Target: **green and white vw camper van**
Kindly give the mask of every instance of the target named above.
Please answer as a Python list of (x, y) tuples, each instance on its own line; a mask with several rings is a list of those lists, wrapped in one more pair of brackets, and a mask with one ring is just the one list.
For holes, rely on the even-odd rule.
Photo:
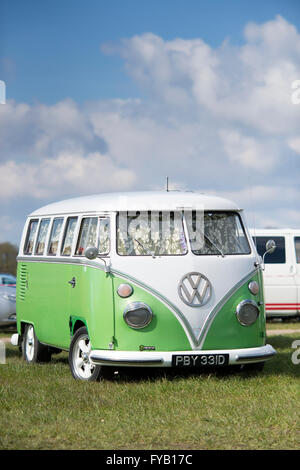
[(30, 214), (25, 225), (18, 257), (17, 290), (17, 334), (12, 337), (12, 343), (21, 346), (24, 359), (29, 363), (50, 360), (52, 354), (58, 350), (68, 350), (71, 373), (77, 379), (94, 380), (99, 378), (104, 366), (172, 367), (177, 368), (237, 365), (245, 367), (254, 364), (259, 367), (276, 353), (273, 347), (266, 344), (265, 311), (260, 258), (246, 228), (242, 211), (231, 201), (194, 192), (137, 192), (105, 194), (76, 198), (48, 205)]

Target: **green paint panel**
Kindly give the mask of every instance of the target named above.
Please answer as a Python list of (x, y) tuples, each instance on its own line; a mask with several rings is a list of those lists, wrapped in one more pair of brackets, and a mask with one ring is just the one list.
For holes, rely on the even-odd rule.
[(91, 267), (76, 265), (71, 265), (72, 277), (76, 277), (76, 287), (71, 290), (71, 303), (69, 312), (71, 316), (85, 319), (91, 343), (92, 349), (108, 349), (114, 335), (113, 295), (112, 290), (112, 279), (110, 275), (99, 269)]
[(248, 327), (242, 326), (238, 321), (236, 317), (236, 308), (239, 303), (247, 298), (256, 302), (263, 301), (263, 294), (262, 292), (255, 296), (251, 294), (248, 288), (248, 284), (252, 280), (259, 282), (262, 291), (261, 273), (254, 276), (243, 285), (238, 290), (225, 304), (218, 313), (212, 323), (203, 345), (203, 350), (218, 349), (224, 349), (247, 348), (263, 346), (265, 343), (265, 321), (264, 304), (260, 308), (260, 313), (256, 322), (252, 325)]
[[(21, 333), (21, 322), (33, 323), (38, 338), (41, 342), (65, 349), (69, 348), (71, 339), (70, 320), (79, 319), (87, 325), (92, 349), (109, 349), (112, 342), (115, 350), (139, 351), (141, 346), (152, 346), (158, 351), (192, 350), (190, 344), (183, 328), (175, 313), (160, 299), (146, 287), (138, 286), (133, 282), (126, 280), (120, 275), (109, 274), (96, 267), (77, 264), (53, 262), (29, 262), (18, 262), (17, 303), (17, 318), (18, 332)], [(243, 286), (238, 289), (217, 314), (209, 329), (203, 345), (203, 349), (231, 349), (261, 346), (265, 344), (265, 318), (263, 305), (258, 319), (255, 324), (249, 327), (243, 327), (238, 321), (235, 314), (238, 303), (248, 298), (257, 301), (263, 301), (263, 293), (253, 297), (248, 288), (249, 279)], [(151, 323), (143, 329), (131, 329), (124, 321), (123, 314), (125, 307), (132, 302), (139, 302), (148, 304), (154, 315)], [(120, 283), (132, 284), (133, 293), (128, 299), (123, 299), (117, 295), (117, 289)], [(252, 277), (262, 286), (261, 272)], [(68, 282), (75, 277), (76, 284), (74, 288)]]
[[(115, 305), (115, 323), (116, 349), (130, 351), (128, 350), (139, 351), (140, 345), (149, 346), (154, 346), (156, 350), (161, 351), (184, 350), (191, 350), (189, 342), (183, 328), (172, 311), (153, 295), (144, 289), (116, 276), (114, 279)], [(137, 301), (146, 303), (151, 309), (153, 313), (153, 321), (146, 327), (138, 330), (130, 327), (126, 324), (123, 318), (123, 313), (126, 306), (132, 302), (137, 302)], [(120, 298), (117, 293), (118, 285), (125, 282), (129, 284), (133, 287), (133, 294), (126, 299)]]
[(18, 293), (17, 302), (17, 313), (18, 325), (20, 321), (33, 323), (39, 341), (63, 347), (68, 347), (70, 340), (67, 311), (68, 307), (68, 294), (70, 286), (68, 285), (69, 275), (69, 266), (55, 263), (43, 263), (34, 262), (30, 263), (21, 263), (24, 271), (26, 265), (26, 282), (23, 288), (23, 293)]
[[(71, 339), (69, 321), (71, 316), (85, 319), (93, 348), (108, 349), (108, 345), (114, 333), (112, 286), (112, 280), (101, 270), (86, 266), (49, 262), (28, 262), (18, 264), (18, 274), (21, 282), (17, 284), (17, 313), (18, 331), (21, 332), (20, 321), (33, 324), (39, 341), (66, 349), (69, 348)], [(76, 284), (74, 288), (68, 282), (75, 276)], [(21, 274), (25, 280), (21, 281)], [(24, 273), (26, 269), (26, 278)]]

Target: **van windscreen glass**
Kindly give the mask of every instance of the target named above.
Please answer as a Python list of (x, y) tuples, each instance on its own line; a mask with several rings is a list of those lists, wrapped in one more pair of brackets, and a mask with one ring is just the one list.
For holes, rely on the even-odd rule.
[(285, 238), (276, 236), (268, 235), (270, 236), (253, 236), (253, 240), (255, 245), (256, 245), (258, 254), (262, 257), (266, 251), (266, 244), (268, 240), (274, 240), (276, 244), (276, 249), (272, 254), (266, 253), (264, 260), (265, 264), (281, 264), (285, 263), (286, 259), (285, 250)]
[(196, 222), (197, 213), (193, 210), (191, 219), (186, 217), (192, 252), (197, 255), (229, 255), (248, 254), (251, 252), (249, 244), (241, 222), (240, 217), (236, 212), (213, 212), (208, 211), (204, 212), (202, 225), (200, 225), (203, 232), (202, 237), (197, 237), (196, 243), (193, 239), (192, 233), (195, 233)]
[(128, 256), (148, 256), (177, 255), (183, 255), (187, 253), (187, 246), (183, 226), (183, 216), (181, 211), (135, 211), (125, 212), (119, 212), (117, 219), (117, 251), (119, 255)]

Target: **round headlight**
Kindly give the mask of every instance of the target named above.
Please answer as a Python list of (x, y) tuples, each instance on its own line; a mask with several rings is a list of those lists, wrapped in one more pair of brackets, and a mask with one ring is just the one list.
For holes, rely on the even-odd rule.
[(250, 300), (244, 300), (238, 304), (236, 311), (237, 318), (241, 325), (245, 326), (249, 326), (253, 324), (257, 319), (259, 314), (259, 310), (257, 305), (254, 301)]
[(150, 323), (152, 319), (153, 315), (152, 311), (148, 305), (141, 302), (133, 302), (128, 305), (125, 309), (123, 315), (125, 322), (132, 328), (138, 329), (146, 327)]
[(130, 296), (133, 292), (133, 287), (128, 284), (120, 284), (117, 290), (118, 295), (123, 298), (126, 298)]
[(259, 291), (259, 284), (255, 281), (251, 281), (250, 283), (249, 281), (248, 287), (250, 291), (253, 295), (257, 295)]

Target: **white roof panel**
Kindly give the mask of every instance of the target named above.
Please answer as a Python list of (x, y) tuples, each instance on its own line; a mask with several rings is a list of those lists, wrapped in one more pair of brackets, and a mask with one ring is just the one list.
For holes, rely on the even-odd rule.
[(162, 191), (147, 191), (141, 192), (104, 193), (95, 195), (84, 196), (61, 201), (44, 206), (31, 213), (30, 216), (49, 215), (78, 213), (122, 211), (161, 210), (176, 210), (184, 208), (198, 210), (240, 210), (236, 204), (229, 200), (196, 192)]

